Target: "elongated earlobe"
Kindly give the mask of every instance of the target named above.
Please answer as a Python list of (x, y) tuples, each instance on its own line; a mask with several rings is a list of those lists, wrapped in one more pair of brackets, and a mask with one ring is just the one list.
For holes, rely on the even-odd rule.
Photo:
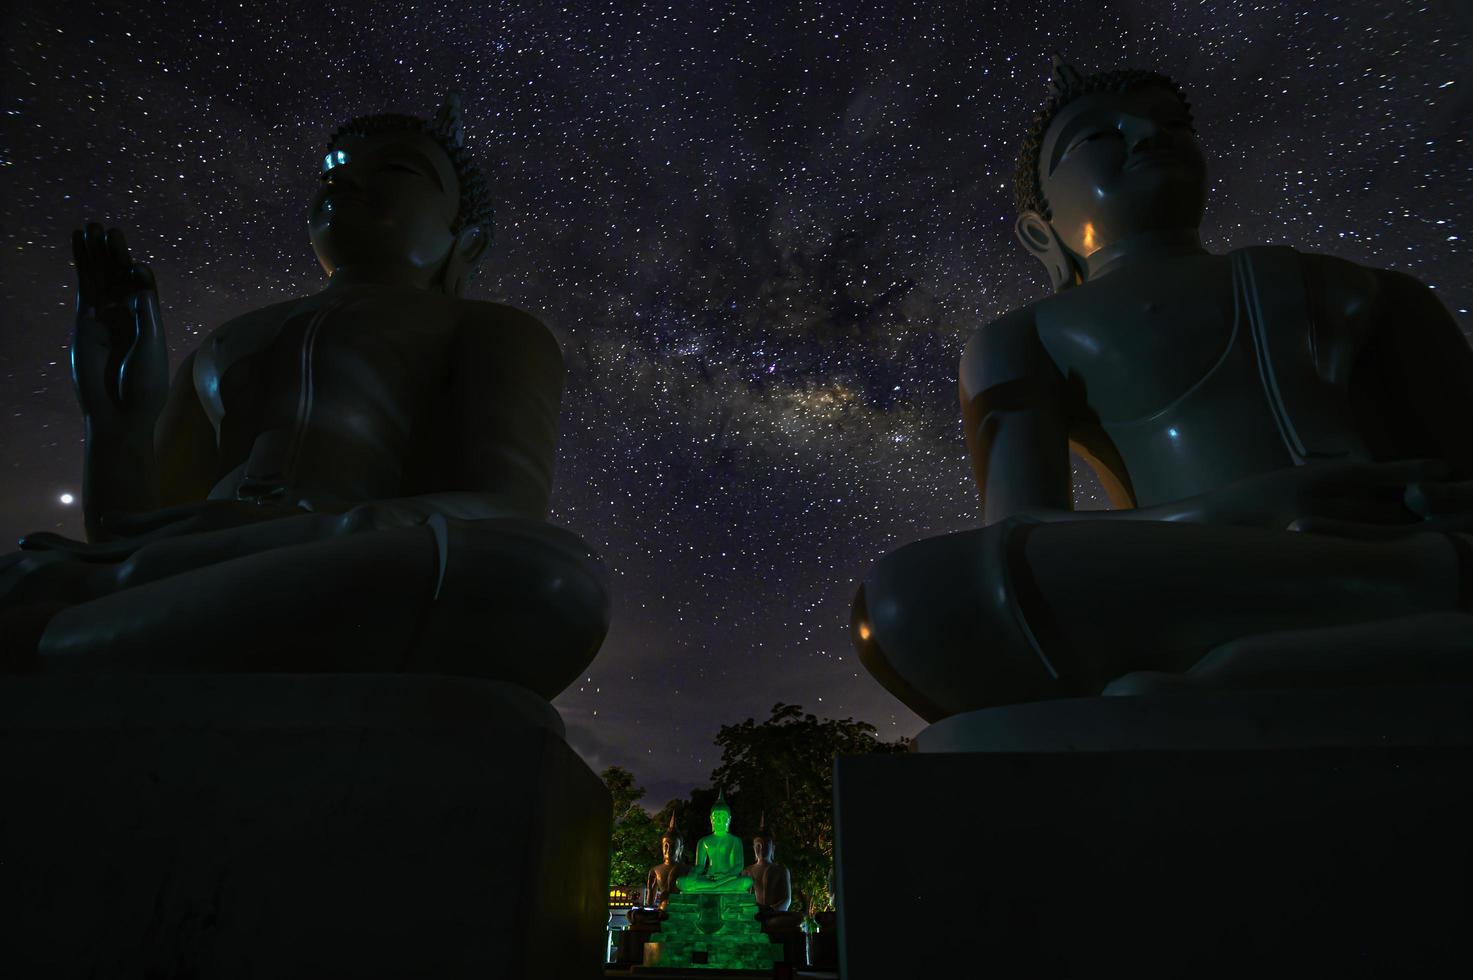
[(480, 227), (471, 227), (463, 230), (457, 238), (456, 244), (446, 262), (444, 274), (442, 278), (442, 288), (447, 295), (458, 297), (462, 295), (471, 273), (477, 266), (487, 245), (487, 237)]
[(1072, 258), (1064, 248), (1049, 222), (1037, 212), (1029, 210), (1022, 213), (1015, 224), (1014, 231), (1021, 244), (1046, 267), (1053, 290), (1058, 292), (1081, 283), (1082, 277)]

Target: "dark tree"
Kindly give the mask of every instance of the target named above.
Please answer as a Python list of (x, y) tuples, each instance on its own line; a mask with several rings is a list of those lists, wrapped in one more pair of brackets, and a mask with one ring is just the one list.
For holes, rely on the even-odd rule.
[(601, 775), (613, 798), (613, 824), (611, 845), (610, 886), (642, 888), (649, 868), (660, 862), (660, 842), (661, 825), (652, 819), (639, 803), (647, 791), (635, 784), (634, 776), (629, 770), (616, 766), (605, 769)]
[[(765, 813), (767, 826), (776, 833), (778, 861), (791, 869), (795, 908), (806, 912), (829, 907), (827, 877), (833, 858), (832, 776), (835, 756), (904, 751), (906, 742), (882, 742), (874, 726), (851, 719), (821, 719), (797, 706), (777, 703), (770, 718), (758, 724), (751, 718), (739, 724), (722, 726), (715, 740), (722, 751), (722, 763), (712, 774), (712, 784), (724, 788), (735, 814), (731, 831), (748, 840), (748, 857), (751, 861), (750, 841)], [(691, 809), (698, 803), (693, 793)]]

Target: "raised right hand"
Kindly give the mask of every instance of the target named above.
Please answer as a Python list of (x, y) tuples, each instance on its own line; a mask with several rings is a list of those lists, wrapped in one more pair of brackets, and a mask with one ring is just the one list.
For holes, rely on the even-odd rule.
[(121, 231), (92, 223), (72, 234), (72, 246), (79, 282), (78, 302), (71, 351), (73, 377), (82, 411), (88, 418), (151, 429), (165, 405), (169, 384), (167, 354), (154, 278), (146, 264), (132, 262)]

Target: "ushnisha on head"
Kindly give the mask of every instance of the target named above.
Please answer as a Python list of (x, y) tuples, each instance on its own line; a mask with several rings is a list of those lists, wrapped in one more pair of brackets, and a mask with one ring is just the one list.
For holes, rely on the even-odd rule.
[(1205, 157), (1196, 134), (1190, 107), (1178, 86), (1166, 76), (1150, 71), (1124, 70), (1084, 75), (1054, 54), (1048, 98), (1025, 138), (1015, 174), (1015, 191), (1019, 215), (1014, 230), (1021, 243), (1045, 265), (1056, 291), (1089, 279), (1091, 256), (1140, 236), (1177, 236), (1194, 241), (1205, 209), (1207, 186)]
[(484, 259), (491, 235), (493, 214), (489, 186), (482, 171), (466, 150), (459, 95), (451, 94), (432, 121), (395, 113), (355, 118), (332, 134), (322, 165), (322, 185), (312, 201), (308, 222), (313, 247), (332, 285), (376, 283), (408, 285), (457, 296)]

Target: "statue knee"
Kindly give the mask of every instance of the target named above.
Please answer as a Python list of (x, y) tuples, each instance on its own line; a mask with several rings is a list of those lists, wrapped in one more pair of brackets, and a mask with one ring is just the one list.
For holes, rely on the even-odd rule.
[(411, 670), (483, 676), (519, 684), (551, 699), (579, 676), (594, 657), (609, 627), (610, 589), (607, 573), (598, 555), (570, 531), (540, 522), (508, 518), (482, 521), (445, 521), (436, 532), (440, 569), (413, 661)]
[(0, 608), (29, 603), (55, 603), (68, 604), (84, 601), (92, 595), (91, 583), (97, 568), (110, 568), (104, 564), (81, 561), (62, 551), (36, 550), (15, 552), (0, 558)]
[(878, 561), (855, 598), (852, 625), (853, 638), (862, 663), (884, 686), (929, 722), (976, 708), (1063, 695), (1056, 671), (1029, 628), (1010, 565), (1021, 560), (1016, 534), (1025, 524), (1003, 522), (988, 527), (912, 543)]

